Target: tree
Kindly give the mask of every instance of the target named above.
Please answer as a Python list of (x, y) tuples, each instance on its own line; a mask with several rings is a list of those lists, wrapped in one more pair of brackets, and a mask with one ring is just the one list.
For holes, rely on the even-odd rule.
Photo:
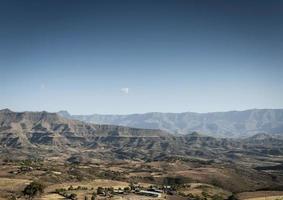
[(73, 193), (71, 194), (70, 194), (69, 198), (72, 200), (76, 200), (77, 198), (77, 194)]
[(39, 195), (43, 193), (44, 191), (44, 185), (38, 182), (34, 181), (32, 182), (24, 188), (23, 193), (24, 195), (28, 196), (29, 199), (31, 199), (35, 197), (37, 195)]
[(69, 190), (73, 190), (74, 189), (72, 185), (67, 189)]
[(91, 200), (95, 200), (97, 195), (96, 195), (95, 191), (92, 195)]
[(128, 187), (124, 187), (124, 192), (129, 192), (130, 190), (130, 188)]
[(219, 195), (216, 194), (212, 196), (212, 200), (223, 200), (223, 197)]
[(229, 196), (227, 200), (238, 200), (237, 196), (234, 194), (233, 194)]
[(135, 190), (135, 187), (133, 182), (131, 181), (129, 185), (129, 187), (131, 190)]
[(203, 191), (202, 194), (202, 196), (206, 198), (210, 196), (209, 195), (206, 191)]
[(104, 194), (104, 189), (102, 187), (98, 187), (97, 190), (97, 194), (99, 195)]
[(108, 189), (107, 187), (107, 193), (109, 194), (113, 194), (114, 190), (114, 188), (113, 187), (109, 187)]

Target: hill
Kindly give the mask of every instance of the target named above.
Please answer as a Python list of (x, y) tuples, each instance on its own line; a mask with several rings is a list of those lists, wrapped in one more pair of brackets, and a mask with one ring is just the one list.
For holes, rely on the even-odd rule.
[(199, 182), (213, 185), (229, 191), (236, 192), (259, 190), (275, 190), (282, 188), (283, 180), (282, 172), (283, 142), (283, 135), (269, 134), (258, 134), (244, 139), (226, 138), (216, 138), (195, 132), (183, 135), (174, 135), (160, 130), (131, 128), (122, 126), (93, 124), (71, 119), (67, 119), (55, 113), (41, 112), (14, 112), (7, 109), (0, 111), (0, 160), (3, 180), (7, 182), (7, 178), (16, 181), (20, 178), (36, 177), (52, 186), (52, 184), (73, 181), (91, 180), (101, 178), (143, 182), (154, 184), (161, 184), (171, 182), (184, 183)]
[(65, 149), (69, 147), (81, 148), (91, 146), (93, 146), (99, 138), (124, 137), (156, 137), (169, 135), (169, 134), (159, 130), (141, 129), (110, 125), (103, 125), (86, 123), (76, 120), (66, 119), (55, 113), (41, 112), (13, 112), (7, 109), (3, 110), (0, 110), (0, 143), (1, 147), (24, 148), (41, 148), (43, 145), (57, 147), (54, 149)]
[(13, 112), (9, 110), (0, 110), (0, 147), (2, 150), (12, 148), (32, 152), (35, 148), (37, 153), (44, 152), (69, 154), (67, 155), (78, 153), (85, 154), (86, 157), (95, 157), (107, 159), (139, 159), (146, 160), (150, 159), (157, 160), (163, 160), (173, 156), (185, 158), (194, 157), (207, 159), (224, 160), (235, 160), (240, 154), (248, 156), (283, 155), (283, 138), (279, 135), (269, 135), (263, 134), (244, 139), (238, 139), (216, 138), (199, 134), (195, 132), (190, 134), (180, 135), (174, 135), (160, 130), (131, 128), (122, 126), (93, 124), (65, 118), (55, 113), (41, 112)]

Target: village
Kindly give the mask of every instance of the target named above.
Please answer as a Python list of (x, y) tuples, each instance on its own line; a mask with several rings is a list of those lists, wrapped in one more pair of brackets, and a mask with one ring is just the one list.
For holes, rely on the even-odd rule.
[[(158, 199), (162, 197), (166, 199), (166, 195), (176, 195), (177, 193), (176, 188), (168, 185), (164, 185), (159, 187), (150, 185), (149, 187), (145, 187), (140, 185), (136, 183), (130, 183), (128, 187), (121, 188), (121, 187), (117, 188), (109, 187), (97, 187), (96, 190), (93, 188), (82, 187), (80, 186), (74, 187), (71, 185), (67, 188), (63, 188), (57, 189), (56, 188), (55, 193), (64, 197), (65, 198), (73, 200), (78, 200), (78, 196), (77, 193), (82, 193), (82, 191), (87, 191), (91, 191), (91, 195), (86, 195), (83, 200), (88, 200), (88, 199), (92, 200), (99, 199), (110, 199), (116, 197), (137, 196), (150, 197), (155, 199), (156, 198)], [(89, 192), (85, 193), (89, 194)]]

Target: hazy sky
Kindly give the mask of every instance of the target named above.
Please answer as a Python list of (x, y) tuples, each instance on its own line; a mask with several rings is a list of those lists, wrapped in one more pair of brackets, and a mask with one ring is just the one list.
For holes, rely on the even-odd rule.
[(33, 0), (8, 0), (0, 2), (0, 109), (9, 108), (16, 111), (31, 110), (43, 110), (52, 111), (67, 110), (73, 114), (108, 113), (142, 113), (151, 111), (170, 112), (183, 112), (187, 111), (204, 112), (248, 109), (253, 108), (283, 108), (283, 0), (206, 1), (174, 0), (168, 1), (124, 0), (103, 0), (99, 1), (69, 0)]

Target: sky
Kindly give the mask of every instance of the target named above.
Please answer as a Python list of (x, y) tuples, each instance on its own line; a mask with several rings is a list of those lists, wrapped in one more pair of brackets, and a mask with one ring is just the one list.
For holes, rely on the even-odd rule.
[(99, 1), (75, 0), (12, 0), (4, 1), (0, 2), (0, 109), (8, 108), (15, 111), (53, 111), (66, 110), (73, 114), (121, 114), (155, 112), (208, 112), (262, 108), (283, 108), (283, 0), (256, 1), (248, 0), (213, 1), (209, 0), (162, 0), (103, 0)]

